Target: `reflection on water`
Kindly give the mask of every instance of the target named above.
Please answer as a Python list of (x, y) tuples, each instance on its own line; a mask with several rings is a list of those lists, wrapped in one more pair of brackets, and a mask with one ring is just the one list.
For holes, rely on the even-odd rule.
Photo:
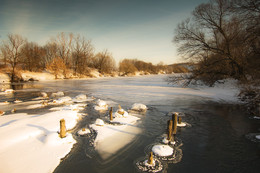
[(74, 147), (72, 151), (61, 163), (54, 172), (61, 173), (83, 172), (86, 173), (104, 172), (109, 173), (122, 172), (126, 173), (139, 172), (135, 166), (137, 158), (147, 157), (147, 147), (157, 142), (166, 132), (167, 122), (170, 117), (166, 115), (169, 112), (181, 112), (185, 113), (183, 121), (189, 123), (192, 127), (184, 128), (178, 128), (177, 137), (183, 144), (179, 147), (182, 151), (182, 157), (179, 163), (170, 163), (164, 166), (164, 172), (222, 172), (259, 172), (260, 168), (260, 148), (258, 143), (252, 142), (245, 137), (249, 133), (259, 133), (260, 121), (256, 121), (248, 118), (239, 105), (216, 102), (215, 101), (205, 97), (198, 92), (194, 90), (175, 88), (169, 86), (164, 81), (162, 76), (147, 76), (145, 77), (113, 78), (82, 80), (67, 80), (44, 82), (36, 82), (30, 87), (25, 85), (12, 95), (5, 95), (0, 98), (1, 101), (19, 99), (24, 100), (28, 100), (35, 97), (42, 91), (49, 93), (53, 92), (62, 91), (68, 96), (73, 97), (81, 93), (85, 94), (106, 100), (111, 100), (121, 105), (123, 109), (127, 110), (131, 107), (133, 103), (141, 103), (146, 104), (149, 108), (144, 116), (142, 114), (140, 127), (142, 131), (133, 142), (122, 148), (113, 157), (108, 160), (103, 160), (95, 150), (89, 145), (89, 141), (87, 137), (80, 137), (76, 135), (76, 131), (90, 123), (94, 122), (96, 118), (105, 116), (108, 112), (102, 113), (97, 112), (89, 107), (84, 111), (89, 115), (79, 122), (76, 128), (74, 137), (78, 142)]

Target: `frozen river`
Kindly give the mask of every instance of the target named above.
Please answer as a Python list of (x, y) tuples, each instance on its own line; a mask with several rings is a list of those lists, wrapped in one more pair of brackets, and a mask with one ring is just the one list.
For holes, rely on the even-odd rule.
[[(178, 129), (177, 138), (181, 141), (182, 145), (180, 148), (183, 154), (179, 163), (164, 163), (164, 172), (176, 172), (180, 173), (195, 172), (259, 172), (260, 168), (260, 152), (259, 143), (255, 143), (245, 138), (245, 134), (259, 131), (259, 122), (248, 118), (248, 117), (239, 104), (237, 104), (234, 96), (235, 90), (231, 88), (227, 91), (222, 88), (211, 89), (205, 88), (200, 88), (192, 89), (188, 88), (172, 87), (164, 81), (165, 75), (149, 76), (136, 77), (114, 78), (91, 79), (85, 80), (67, 80), (29, 83), (16, 86), (16, 92), (12, 95), (1, 95), (0, 101), (12, 101), (17, 98), (26, 101), (36, 97), (43, 91), (48, 93), (60, 91), (64, 92), (66, 96), (74, 97), (80, 94), (84, 94), (107, 101), (110, 105), (109, 106), (115, 107), (119, 104), (126, 110), (131, 108), (134, 103), (144, 103), (148, 108), (146, 114), (142, 116), (138, 127), (142, 130), (132, 141), (121, 148), (117, 152), (105, 159), (97, 152), (89, 146), (87, 138), (77, 136), (76, 131), (87, 124), (92, 123), (98, 117), (102, 118), (108, 112), (98, 112), (93, 109), (91, 103), (83, 112), (89, 114), (80, 121), (72, 133), (77, 142), (71, 152), (63, 160), (54, 172), (59, 173), (70, 173), (74, 172), (81, 173), (93, 173), (97, 172), (116, 173), (114, 172), (123, 173), (139, 172), (135, 165), (138, 159), (146, 156), (151, 145), (159, 142), (166, 130), (169, 112), (181, 112), (185, 114), (182, 120), (192, 125), (189, 127)], [(2, 106), (3, 110), (11, 109), (10, 106)], [(22, 106), (16, 108), (22, 112), (24, 107)], [(114, 145), (119, 141), (113, 141), (110, 145)]]

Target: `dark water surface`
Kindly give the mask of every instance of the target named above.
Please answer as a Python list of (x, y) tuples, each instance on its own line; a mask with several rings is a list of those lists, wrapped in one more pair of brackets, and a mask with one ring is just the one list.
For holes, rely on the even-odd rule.
[[(151, 145), (157, 143), (165, 132), (167, 120), (171, 118), (166, 114), (173, 111), (186, 113), (182, 121), (189, 123), (192, 127), (178, 128), (177, 138), (182, 141), (181, 151), (183, 155), (181, 161), (177, 163), (164, 163), (164, 169), (162, 172), (182, 173), (197, 172), (203, 173), (214, 172), (226, 173), (231, 172), (240, 173), (256, 173), (260, 172), (260, 148), (259, 143), (248, 140), (245, 136), (249, 133), (254, 133), (259, 132), (260, 122), (249, 118), (240, 105), (230, 103), (220, 102), (213, 99), (192, 94), (186, 89), (181, 89), (170, 87), (163, 80), (164, 76), (148, 76), (144, 77), (113, 78), (82, 80), (70, 80), (30, 83), (18, 88), (17, 92), (10, 96), (5, 95), (1, 97), (0, 101), (12, 101), (16, 98), (23, 100), (29, 100), (34, 97), (38, 97), (39, 92), (44, 91), (48, 93), (52, 92), (63, 91), (65, 95), (73, 97), (81, 93), (96, 97), (101, 99), (115, 102), (121, 105), (125, 109), (130, 109), (133, 103), (142, 103), (147, 105), (149, 109), (141, 119), (140, 127), (143, 131), (136, 139), (117, 153), (107, 160), (103, 160), (89, 144), (88, 138), (76, 136), (76, 131), (87, 124), (91, 123), (98, 117), (102, 117), (107, 113), (101, 113), (94, 111), (91, 102), (84, 112), (89, 114), (79, 122), (74, 132), (74, 137), (77, 141), (72, 150), (63, 160), (54, 172), (59, 173), (93, 173), (97, 172), (112, 173), (124, 173), (139, 172), (136, 168), (135, 164), (138, 159), (146, 156)], [(111, 105), (115, 107), (117, 104)]]

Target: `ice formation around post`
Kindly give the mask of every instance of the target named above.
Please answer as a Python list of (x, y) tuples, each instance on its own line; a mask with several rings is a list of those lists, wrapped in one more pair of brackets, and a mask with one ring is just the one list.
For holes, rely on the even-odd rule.
[(167, 145), (154, 145), (152, 149), (152, 150), (154, 153), (156, 155), (166, 157), (164, 156), (169, 156), (173, 154), (173, 148)]

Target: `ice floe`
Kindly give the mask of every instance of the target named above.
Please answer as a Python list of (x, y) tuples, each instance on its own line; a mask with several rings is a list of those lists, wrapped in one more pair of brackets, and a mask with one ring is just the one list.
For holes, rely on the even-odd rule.
[(163, 157), (168, 156), (169, 156), (173, 154), (173, 148), (167, 145), (154, 145), (152, 149), (152, 150), (154, 153), (155, 154), (159, 156), (165, 156)]

